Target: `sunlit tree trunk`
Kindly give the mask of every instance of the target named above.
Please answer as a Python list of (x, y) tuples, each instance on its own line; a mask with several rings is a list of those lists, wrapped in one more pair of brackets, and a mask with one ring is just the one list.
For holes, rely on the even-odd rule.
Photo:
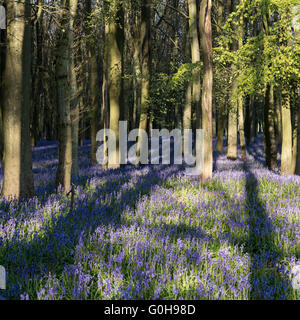
[(134, 16), (132, 30), (133, 35), (132, 36), (133, 58), (133, 106), (131, 122), (130, 129), (136, 129), (138, 125), (138, 112), (140, 107), (141, 101), (141, 44), (140, 27), (139, 29), (140, 23), (140, 11), (135, 8), (136, 2), (135, 0), (131, 0), (131, 5), (134, 9)]
[[(234, 79), (232, 84), (230, 102), (230, 106), (228, 114), (228, 143), (227, 158), (232, 160), (236, 160), (237, 158), (237, 141), (238, 143), (237, 134), (237, 102), (236, 98), (237, 88), (237, 81)], [(234, 72), (235, 71), (235, 67), (233, 67)]]
[(292, 125), (291, 121), (290, 98), (290, 94), (288, 88), (283, 88), (282, 97), (282, 139), (281, 162), (281, 175), (287, 175), (292, 174), (292, 147), (293, 149), (292, 140)]
[(31, 66), (31, 30), (30, 21), (31, 13), (29, 0), (21, 0), (7, 2), (7, 35), (6, 64), (4, 78), (3, 120), (4, 124), (3, 128), (4, 132), (4, 179), (2, 191), (2, 195), (7, 198), (12, 198), (29, 197), (33, 196), (34, 190), (32, 167), (32, 159), (29, 122), (31, 81), (30, 82)]
[(295, 174), (300, 175), (300, 127), (299, 123), (300, 117), (300, 108), (298, 105), (297, 112), (298, 121), (297, 132), (297, 152), (296, 159), (295, 170)]
[[(109, 53), (110, 49), (109, 48), (110, 44), (109, 37), (109, 25), (106, 21), (105, 23), (104, 30), (104, 37), (105, 45), (103, 57), (103, 72), (102, 93), (102, 97), (101, 118), (101, 124), (100, 129), (105, 129), (109, 128), (109, 103), (108, 94), (109, 72)], [(107, 157), (106, 139), (104, 142), (105, 157)], [(103, 170), (107, 170), (109, 164), (105, 163), (104, 162), (103, 166)]]
[[(237, 136), (238, 128), (237, 124), (238, 124), (237, 114), (238, 110), (237, 97), (238, 86), (237, 73), (237, 67), (233, 64), (231, 68), (233, 77), (231, 88), (230, 105), (228, 115), (228, 141), (227, 158), (233, 160), (237, 160), (237, 145), (238, 141)], [(232, 42), (232, 53), (238, 49), (238, 44), (237, 40), (233, 39)], [(234, 11), (231, 9), (235, 7), (234, 2), (228, 1), (229, 10)], [(237, 31), (237, 25), (234, 25), (235, 34)]]
[[(192, 82), (188, 81), (186, 88), (185, 97), (185, 101), (183, 109), (183, 115), (182, 122), (183, 132), (188, 129), (192, 129)], [(189, 25), (187, 25), (187, 32), (186, 30), (187, 35), (185, 41), (185, 54), (187, 62), (189, 62), (191, 57), (191, 50), (190, 37), (188, 36), (189, 30)], [(185, 148), (184, 141), (184, 136), (183, 134), (182, 145), (182, 150), (184, 153), (184, 146)]]
[[(281, 174), (284, 175), (294, 174), (293, 161), (293, 134), (292, 129), (291, 106), (291, 84), (289, 79), (283, 79), (282, 86), (282, 135), (281, 163)], [(291, 25), (288, 25), (285, 31), (287, 34), (291, 34)], [(290, 39), (286, 41), (286, 46), (293, 46), (292, 42)], [(297, 32), (295, 35), (297, 36)]]
[(59, 142), (59, 148), (58, 152), (59, 156), (59, 161), (56, 179), (56, 187), (61, 186), (66, 193), (69, 190), (71, 185), (72, 155), (72, 128), (70, 106), (70, 92), (69, 75), (70, 61), (69, 38), (69, 1), (61, 0), (61, 6), (64, 10), (61, 14), (62, 29), (60, 31), (60, 37), (58, 41), (56, 63), (56, 74), (57, 96), (57, 101), (59, 124), (58, 132)]
[[(225, 123), (224, 118), (224, 114), (225, 110), (224, 109), (225, 105), (223, 100), (219, 99), (218, 98), (217, 113), (217, 141), (216, 150), (219, 152), (223, 152), (224, 144), (223, 146), (224, 128)], [(223, 0), (218, 0), (217, 3), (218, 4), (217, 11), (217, 34), (221, 36), (221, 28), (223, 23), (224, 5)]]
[[(189, 16), (189, 30), (191, 47), (191, 51), (192, 63), (195, 64), (200, 62), (200, 46), (197, 27), (198, 22), (197, 5), (197, 0), (188, 0)], [(198, 69), (194, 69), (192, 77), (192, 97), (193, 105), (196, 111), (196, 126), (199, 130), (201, 126), (201, 108), (200, 104), (201, 94), (201, 82), (200, 73)]]
[(200, 7), (200, 30), (201, 46), (203, 54), (203, 79), (202, 102), (202, 123), (204, 134), (204, 161), (202, 177), (202, 181), (212, 178), (213, 162), (213, 147), (212, 142), (213, 138), (212, 125), (212, 102), (213, 80), (213, 66), (212, 43), (211, 11), (212, 4), (212, 0), (202, 0)]
[(297, 148), (298, 142), (298, 132), (299, 120), (298, 116), (299, 114), (298, 112), (299, 106), (296, 106), (296, 108), (294, 118), (293, 138), (293, 145), (292, 168), (292, 173), (295, 173), (296, 171), (297, 153), (297, 152), (298, 146)]
[(110, 80), (109, 89), (110, 111), (110, 129), (114, 131), (116, 138), (116, 147), (115, 154), (111, 155), (113, 159), (113, 163), (109, 161), (108, 168), (120, 168), (119, 136), (119, 123), (121, 114), (122, 102), (122, 84), (123, 62), (123, 53), (124, 31), (123, 27), (124, 25), (124, 16), (122, 4), (117, 0), (117, 11), (116, 18), (110, 24)]
[[(245, 139), (244, 118), (244, 99), (242, 93), (239, 93), (237, 100), (238, 108), (238, 116), (239, 136), (240, 140), (241, 152), (242, 160), (246, 162), (246, 143)], [(240, 20), (241, 25), (239, 26), (237, 30), (238, 36), (238, 47), (239, 51), (242, 47), (243, 43), (244, 32), (243, 31), (243, 19)]]
[(281, 104), (279, 94), (275, 94), (274, 97), (274, 103), (275, 113), (274, 120), (276, 139), (277, 147), (279, 147), (281, 146), (282, 136), (282, 128), (281, 109)]
[[(142, 51), (141, 49), (142, 57), (141, 70), (142, 74), (141, 87), (141, 110), (139, 122), (139, 128), (146, 131), (148, 127), (148, 120), (149, 98), (150, 77), (151, 61), (151, 4), (152, 0), (146, 0), (142, 2), (141, 19), (141, 41)], [(141, 153), (141, 149), (144, 144), (143, 135), (139, 135), (138, 141), (137, 154)], [(136, 164), (139, 165), (138, 161)]]
[(245, 161), (246, 159), (246, 142), (245, 138), (244, 119), (244, 111), (243, 102), (243, 98), (244, 97), (240, 96), (238, 98), (238, 116), (239, 130), (240, 144), (241, 148), (241, 152), (242, 160)]
[[(300, 122), (300, 109), (299, 102), (296, 107), (297, 119), (297, 130), (295, 133), (294, 157), (295, 158), (294, 163), (295, 168), (294, 169), (295, 174), (300, 175)], [(300, 26), (299, 15), (300, 17), (299, 11), (299, 7), (295, 6), (293, 10), (294, 13), (298, 13), (294, 19), (292, 24), (294, 32), (294, 36), (297, 41), (299, 41), (300, 37)], [(296, 91), (296, 101), (299, 101), (300, 93), (299, 83), (297, 88)]]

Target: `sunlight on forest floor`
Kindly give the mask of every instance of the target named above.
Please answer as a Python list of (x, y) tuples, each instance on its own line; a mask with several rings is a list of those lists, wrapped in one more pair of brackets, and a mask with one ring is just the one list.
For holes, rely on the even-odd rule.
[(300, 294), (292, 286), (292, 269), (300, 263), (300, 177), (294, 176), (284, 177), (263, 167), (263, 143), (259, 140), (248, 149), (247, 162), (227, 160), (225, 153), (216, 155), (214, 176), (212, 180), (202, 185), (198, 178), (189, 178), (184, 175), (184, 168), (176, 166), (148, 166), (138, 169), (132, 166), (112, 171), (103, 172), (99, 166), (89, 166), (89, 144), (80, 149), (80, 176), (73, 181), (77, 184), (73, 210), (70, 209), (70, 199), (64, 195), (53, 193), (57, 163), (57, 147), (52, 143), (34, 148), (33, 157), (37, 197), (22, 203), (10, 203), (0, 199), (0, 264), (6, 268), (8, 278), (7, 289), (2, 295), (8, 299), (300, 299)]

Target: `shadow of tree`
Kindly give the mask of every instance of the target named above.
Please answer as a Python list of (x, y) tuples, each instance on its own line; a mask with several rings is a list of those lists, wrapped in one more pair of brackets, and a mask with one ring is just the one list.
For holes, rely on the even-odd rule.
[[(178, 222), (170, 222), (148, 226), (154, 233), (169, 238), (171, 242), (175, 244), (178, 239), (186, 239), (196, 238), (206, 241), (212, 250), (217, 251), (221, 246), (221, 241), (226, 240), (234, 246), (244, 247), (243, 251), (249, 255), (250, 261), (250, 291), (249, 295), (251, 300), (271, 300), (275, 299), (282, 300), (286, 299), (292, 295), (292, 288), (291, 281), (285, 273), (280, 264), (286, 256), (281, 247), (276, 242), (277, 233), (274, 228), (273, 223), (268, 214), (265, 203), (260, 197), (260, 193), (259, 182), (255, 175), (248, 166), (246, 161), (244, 168), (246, 174), (245, 185), (244, 207), (246, 220), (247, 234), (243, 237), (234, 231), (232, 227), (232, 222), (237, 222), (238, 217), (233, 212), (226, 217), (225, 223), (227, 227), (223, 234), (217, 236), (212, 236), (205, 228), (190, 226), (186, 223)], [(213, 185), (208, 187), (210, 191), (221, 191), (226, 201), (235, 201), (220, 185)], [(189, 262), (194, 265), (193, 256)]]
[[(40, 280), (50, 272), (58, 274), (63, 271), (65, 265), (70, 265), (74, 264), (74, 252), (79, 241), (82, 236), (94, 232), (97, 227), (101, 226), (112, 226), (117, 228), (121, 226), (120, 217), (123, 211), (128, 208), (134, 209), (137, 202), (142, 196), (150, 193), (152, 188), (163, 183), (170, 170), (169, 168), (165, 167), (160, 171), (155, 169), (155, 167), (148, 167), (138, 170), (131, 166), (123, 169), (119, 169), (102, 172), (100, 176), (107, 179), (105, 183), (86, 193), (81, 190), (75, 197), (73, 211), (69, 207), (69, 199), (63, 195), (57, 201), (63, 203), (59, 210), (65, 214), (53, 214), (50, 223), (40, 229), (38, 233), (34, 233), (30, 241), (18, 239), (18, 234), (7, 244), (2, 249), (2, 254), (5, 258), (5, 266), (9, 271), (8, 288), (12, 288), (5, 293), (7, 298), (14, 298), (18, 299), (20, 294), (23, 293), (21, 283), (28, 283), (29, 279), (36, 281)], [(175, 173), (180, 168), (173, 168)], [(165, 169), (168, 173), (164, 174)]]
[(245, 208), (248, 213), (249, 237), (246, 246), (246, 250), (251, 254), (251, 283), (252, 287), (250, 295), (252, 299), (273, 299), (274, 295), (278, 299), (285, 299), (292, 289), (290, 280), (281, 272), (278, 262), (284, 257), (283, 249), (276, 245), (275, 236), (276, 234), (271, 220), (266, 210), (265, 203), (259, 198), (259, 184), (258, 180), (245, 163), (244, 168), (247, 173), (246, 184), (246, 201)]

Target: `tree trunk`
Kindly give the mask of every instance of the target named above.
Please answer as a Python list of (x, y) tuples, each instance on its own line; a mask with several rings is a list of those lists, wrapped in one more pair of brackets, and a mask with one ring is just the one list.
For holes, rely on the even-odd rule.
[(282, 139), (282, 126), (281, 107), (281, 103), (280, 98), (278, 93), (276, 96), (275, 94), (276, 99), (275, 100), (275, 116), (274, 121), (275, 119), (275, 125), (276, 139), (277, 147), (281, 147)]
[[(238, 107), (237, 96), (238, 87), (237, 70), (236, 66), (233, 63), (232, 68), (233, 79), (231, 87), (230, 108), (228, 114), (228, 141), (227, 158), (233, 160), (237, 160), (237, 144), (238, 140), (237, 137), (237, 133), (238, 129), (237, 124), (238, 123), (237, 118)], [(233, 52), (238, 49), (238, 41), (234, 39), (232, 41), (232, 47), (231, 51)], [(231, 6), (227, 9), (233, 11), (232, 8), (236, 5), (230, 1), (228, 1), (228, 6)], [(238, 31), (238, 27), (235, 23), (234, 28), (236, 34)]]
[[(96, 156), (97, 145), (96, 141), (97, 129), (97, 121), (98, 99), (99, 95), (98, 76), (97, 51), (95, 50), (96, 44), (93, 35), (93, 30), (89, 25), (87, 28), (89, 36), (87, 47), (88, 47), (89, 71), (89, 84), (91, 99), (90, 117), (91, 129), (91, 161), (94, 165), (97, 161)], [(92, 11), (92, 1), (88, 0), (86, 3), (86, 8), (88, 24), (90, 22)]]
[[(152, 0), (145, 0), (142, 5), (141, 18), (141, 34), (142, 56), (142, 60), (141, 67), (142, 65), (141, 73), (142, 71), (141, 90), (141, 110), (139, 124), (139, 129), (147, 131), (148, 125), (149, 94), (151, 61), (151, 6)], [(137, 153), (139, 157), (142, 147), (146, 144), (143, 140), (143, 135), (139, 135), (138, 142)], [(140, 165), (139, 161), (137, 161), (136, 165)]]
[(98, 104), (99, 90), (97, 66), (97, 59), (95, 50), (91, 47), (89, 49), (90, 75), (90, 81), (91, 107), (90, 113), (91, 119), (91, 160), (94, 164), (97, 162), (96, 157), (96, 152), (97, 146), (96, 142), (97, 128), (97, 114)]
[(2, 191), (2, 195), (7, 198), (20, 198), (33, 196), (34, 192), (34, 188), (32, 168), (32, 159), (29, 122), (30, 120), (30, 104), (31, 46), (31, 29), (30, 22), (31, 12), (29, 0), (23, 0), (19, 1), (9, 1), (7, 5), (7, 35), (6, 64), (4, 78), (3, 128), (4, 132), (4, 179)]
[(290, 96), (289, 89), (287, 88), (283, 88), (282, 97), (283, 98), (282, 105), (282, 140), (281, 163), (281, 174), (284, 175), (288, 175), (293, 173), (292, 170), (292, 126), (291, 119), (290, 100)]
[[(198, 19), (197, 8), (197, 0), (188, 0), (189, 14), (189, 27), (190, 33), (192, 64), (200, 63), (200, 46), (198, 34), (197, 23)], [(196, 126), (199, 130), (201, 127), (201, 108), (200, 104), (201, 94), (201, 83), (200, 72), (196, 69), (194, 69), (192, 79), (192, 99), (194, 108), (196, 111)]]
[(238, 98), (238, 114), (239, 132), (240, 140), (241, 152), (242, 160), (245, 161), (246, 161), (246, 142), (245, 138), (244, 121), (244, 111), (243, 102), (243, 98), (244, 97), (240, 96)]
[(271, 84), (267, 84), (265, 93), (264, 116), (264, 138), (266, 158), (266, 163), (267, 167), (273, 169), (277, 167), (277, 151), (275, 134), (274, 127), (274, 86)]
[[(241, 156), (243, 161), (246, 161), (246, 143), (245, 139), (244, 118), (244, 101), (242, 93), (239, 93), (237, 100), (238, 108), (238, 114), (239, 134), (241, 150)], [(238, 49), (241, 49), (243, 45), (243, 39), (244, 35), (243, 28), (243, 19), (241, 19), (241, 24), (238, 28), (237, 33), (238, 31)]]
[[(192, 82), (188, 81), (186, 88), (185, 97), (185, 101), (182, 114), (182, 122), (183, 134), (185, 130), (193, 128), (192, 127)], [(187, 23), (187, 28), (186, 33), (187, 35), (185, 41), (185, 57), (187, 62), (189, 62), (191, 58), (191, 50), (190, 37), (188, 36), (189, 30), (189, 26)], [(182, 150), (184, 153), (185, 149), (184, 138), (184, 133), (182, 139)], [(187, 144), (189, 143), (187, 140)]]
[(298, 121), (297, 132), (297, 151), (296, 160), (295, 173), (296, 175), (300, 175), (300, 127), (299, 123), (300, 117), (300, 108), (298, 105), (297, 110), (297, 117)]
[(232, 85), (230, 103), (230, 108), (228, 114), (228, 143), (227, 158), (232, 160), (236, 160), (237, 158), (237, 102), (236, 98), (237, 90), (237, 81), (238, 80), (234, 79)]
[[(296, 115), (297, 130), (295, 133), (294, 154), (295, 161), (294, 159), (295, 166), (294, 171), (295, 174), (300, 175), (300, 123), (299, 125), (300, 117), (300, 109), (299, 102), (295, 109)], [(293, 13), (298, 13), (294, 19), (293, 20), (294, 37), (298, 42), (300, 38), (300, 30), (299, 15), (300, 17), (299, 11), (299, 7), (295, 6), (293, 9)], [(296, 97), (296, 101), (299, 101), (300, 94), (300, 90), (299, 85), (298, 86), (295, 93)]]
[(110, 23), (110, 82), (109, 89), (110, 111), (110, 129), (115, 133), (116, 139), (116, 148), (115, 153), (111, 155), (110, 160), (108, 164), (108, 168), (120, 168), (119, 134), (119, 124), (121, 112), (122, 104), (122, 91), (123, 60), (123, 53), (124, 31), (123, 27), (124, 23), (124, 15), (123, 11), (122, 4), (117, 0), (118, 11), (117, 12), (116, 19)]
[(78, 0), (70, 0), (70, 35), (69, 39), (70, 57), (71, 61), (70, 62), (70, 80), (71, 88), (70, 92), (71, 96), (71, 110), (72, 132), (72, 174), (77, 176), (79, 172), (78, 163), (78, 152), (79, 130), (79, 115), (80, 117), (79, 108), (79, 102), (77, 96), (77, 80), (75, 67), (75, 63), (74, 32), (75, 32), (74, 27), (74, 22), (76, 17), (78, 4)]
[(299, 123), (298, 112), (299, 106), (296, 106), (296, 108), (294, 118), (293, 138), (293, 142), (292, 161), (292, 173), (294, 174), (296, 171), (297, 153), (298, 146), (297, 148), (298, 141), (297, 139), (298, 137), (298, 129)]
[[(109, 25), (106, 21), (104, 29), (104, 37), (105, 45), (103, 57), (103, 72), (102, 93), (102, 97), (101, 118), (101, 122), (100, 129), (107, 129), (109, 126), (109, 107), (108, 94), (109, 72), (109, 44), (110, 46), (109, 37)], [(106, 145), (106, 140), (104, 140), (104, 147), (105, 153), (104, 157), (108, 157)], [(102, 166), (103, 170), (107, 170), (109, 164), (105, 163)]]
[(203, 54), (203, 67), (204, 71), (203, 76), (202, 105), (202, 123), (204, 134), (204, 160), (202, 177), (202, 183), (208, 179), (212, 178), (213, 162), (213, 150), (212, 139), (213, 141), (212, 133), (212, 102), (213, 80), (213, 65), (212, 42), (211, 12), (212, 1), (210, 0), (202, 0), (200, 7), (200, 30), (201, 46)]
[(57, 100), (59, 123), (58, 133), (59, 137), (59, 149), (58, 147), (59, 161), (56, 179), (56, 187), (61, 186), (65, 192), (68, 192), (71, 186), (72, 155), (72, 128), (70, 106), (70, 96), (69, 75), (70, 61), (69, 38), (69, 23), (68, 19), (69, 10), (68, 1), (61, 0), (61, 6), (65, 9), (61, 16), (63, 31), (62, 31), (58, 42), (56, 64), (56, 74), (57, 96)]

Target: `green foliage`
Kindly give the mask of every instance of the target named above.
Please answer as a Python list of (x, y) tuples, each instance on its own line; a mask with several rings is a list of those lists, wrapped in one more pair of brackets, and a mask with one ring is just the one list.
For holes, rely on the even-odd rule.
[[(298, 0), (259, 0), (249, 1), (241, 0), (235, 11), (231, 13), (223, 27), (222, 33), (217, 40), (217, 45), (214, 52), (214, 59), (217, 72), (227, 73), (229, 79), (238, 78), (239, 87), (238, 94), (247, 95), (263, 93), (264, 88), (266, 83), (273, 83), (275, 87), (283, 85), (288, 86), (292, 83), (297, 83), (300, 79), (300, 52), (299, 39), (296, 39), (291, 26), (293, 15), (291, 10), (296, 4), (300, 4)], [(240, 46), (232, 46), (239, 41)], [(297, 9), (293, 14), (297, 13)]]
[(168, 73), (160, 73), (156, 74), (152, 77), (151, 86), (150, 103), (152, 112), (152, 116), (158, 126), (163, 126), (167, 128), (173, 125), (167, 119), (168, 114), (175, 112), (175, 107), (176, 103), (184, 102), (185, 96), (185, 91), (187, 83), (192, 79), (193, 72), (195, 71), (201, 73), (202, 62), (197, 63), (187, 63), (183, 64), (177, 68), (174, 73), (166, 74)]

